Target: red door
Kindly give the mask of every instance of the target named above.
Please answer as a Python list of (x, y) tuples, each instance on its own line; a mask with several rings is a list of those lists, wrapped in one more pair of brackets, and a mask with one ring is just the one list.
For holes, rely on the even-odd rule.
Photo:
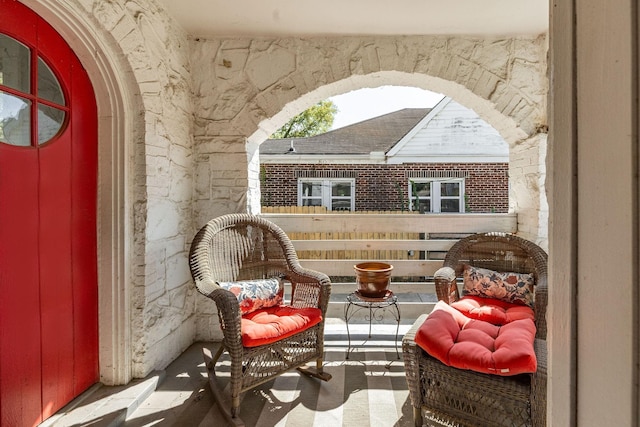
[(42, 19), (16, 0), (0, 0), (0, 164), (0, 426), (5, 427), (35, 426), (98, 381), (97, 265), (96, 248), (97, 116), (94, 93), (86, 72), (65, 41)]

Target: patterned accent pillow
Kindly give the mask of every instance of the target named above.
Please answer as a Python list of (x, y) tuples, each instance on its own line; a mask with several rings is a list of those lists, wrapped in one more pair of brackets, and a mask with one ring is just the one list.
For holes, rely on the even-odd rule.
[(528, 274), (511, 272), (497, 272), (492, 270), (465, 265), (463, 273), (463, 295), (473, 295), (488, 298), (495, 298), (506, 302), (525, 305), (533, 308), (534, 304), (534, 278), (532, 274)]
[(237, 297), (242, 315), (250, 313), (260, 309), (279, 305), (283, 302), (284, 288), (282, 281), (278, 278), (272, 278), (268, 279), (261, 279), (232, 282), (218, 282), (218, 285), (222, 288), (230, 291)]

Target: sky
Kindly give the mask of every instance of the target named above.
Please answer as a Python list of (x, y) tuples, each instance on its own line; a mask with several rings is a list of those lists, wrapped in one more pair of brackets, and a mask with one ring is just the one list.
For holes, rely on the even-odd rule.
[(431, 108), (441, 100), (444, 95), (413, 87), (393, 86), (382, 86), (375, 88), (366, 88), (353, 91), (330, 98), (338, 108), (338, 112), (335, 117), (332, 129), (335, 129), (405, 108)]

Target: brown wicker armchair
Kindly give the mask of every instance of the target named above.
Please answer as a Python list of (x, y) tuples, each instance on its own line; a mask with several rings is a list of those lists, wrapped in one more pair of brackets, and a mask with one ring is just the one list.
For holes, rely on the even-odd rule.
[(547, 254), (539, 247), (533, 243), (513, 235), (498, 233), (475, 234), (458, 241), (447, 254), (442, 269), (436, 271), (435, 280), (438, 299), (449, 304), (457, 300), (459, 296), (456, 278), (460, 276), (464, 264), (496, 271), (509, 271), (519, 273), (533, 273), (535, 278), (535, 301), (534, 312), (536, 327), (534, 347), (538, 365), (536, 373), (511, 376), (502, 376), (480, 373), (447, 366), (425, 352), (415, 341), (416, 332), (427, 316), (423, 314), (403, 338), (403, 353), (406, 376), (413, 408), (415, 425), (478, 426), (544, 426), (546, 422), (546, 381), (547, 373), (546, 350), (547, 266)]
[[(198, 291), (216, 302), (224, 341), (214, 357), (205, 349), (205, 358), (211, 386), (217, 404), (230, 422), (237, 425), (243, 425), (238, 417), (241, 393), (249, 389), (266, 382), (291, 369), (298, 368), (301, 372), (327, 380), (332, 377), (323, 371), (324, 320), (330, 296), (331, 282), (325, 274), (305, 269), (300, 266), (295, 250), (286, 234), (276, 225), (262, 218), (247, 214), (229, 214), (211, 220), (197, 234), (192, 243), (189, 257), (191, 273)], [(291, 297), (288, 305), (296, 310), (319, 308), (323, 319), (317, 324), (268, 344), (248, 347), (243, 344), (241, 326), (242, 316), (236, 295), (220, 286), (221, 282), (235, 282), (245, 280), (267, 279), (278, 276), (291, 283)], [(215, 364), (226, 349), (231, 359), (230, 380), (231, 408), (225, 408), (215, 375)], [(310, 361), (316, 361), (315, 369), (303, 367)]]

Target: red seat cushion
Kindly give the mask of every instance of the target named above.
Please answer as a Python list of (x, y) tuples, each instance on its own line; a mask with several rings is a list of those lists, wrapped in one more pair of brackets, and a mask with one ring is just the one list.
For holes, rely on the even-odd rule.
[(322, 321), (322, 313), (320, 309), (316, 308), (295, 308), (288, 306), (278, 306), (259, 310), (243, 315), (241, 319), (241, 331), (243, 346), (248, 347), (253, 347), (268, 344), (293, 335), (314, 326)]
[(536, 331), (534, 321), (529, 318), (514, 320), (502, 326), (494, 325), (489, 322), (468, 318), (456, 309), (440, 301), (416, 333), (415, 342), (429, 354), (449, 366), (490, 374), (506, 376), (535, 372), (537, 368), (537, 361), (533, 346)]
[(501, 300), (493, 298), (485, 298), (477, 296), (465, 296), (450, 305), (461, 312), (467, 317), (478, 320), (482, 320), (497, 325), (503, 325), (516, 320), (525, 319), (529, 319), (534, 320), (534, 310), (528, 306), (515, 303), (511, 303)]

